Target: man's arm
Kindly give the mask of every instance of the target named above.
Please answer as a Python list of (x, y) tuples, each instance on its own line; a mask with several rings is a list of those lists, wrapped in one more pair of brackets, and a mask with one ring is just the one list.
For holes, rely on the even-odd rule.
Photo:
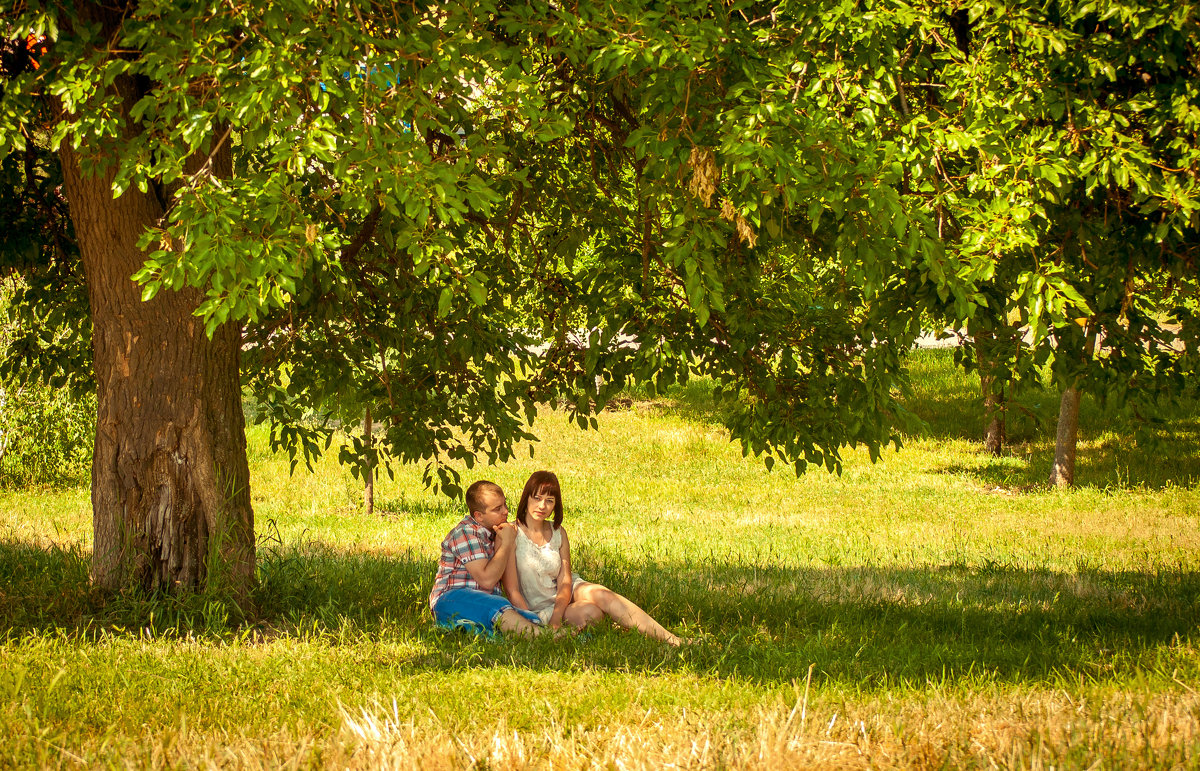
[(501, 581), (508, 564), (515, 550), (515, 527), (510, 523), (501, 523), (495, 527), (495, 549), (493, 555), (490, 559), (478, 559), (464, 563), (464, 566), (483, 592), (491, 592)]

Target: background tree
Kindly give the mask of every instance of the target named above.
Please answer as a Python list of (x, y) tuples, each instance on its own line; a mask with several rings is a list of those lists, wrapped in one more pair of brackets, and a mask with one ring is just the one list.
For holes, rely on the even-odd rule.
[(1041, 326), (1036, 304), (1030, 313), (1035, 341), (1053, 346), (1053, 379), (1063, 390), (1051, 483), (1072, 484), (1080, 392), (1089, 391), (1117, 406), (1128, 403), (1143, 410), (1181, 393), (1190, 360), (1174, 348), (1176, 340), (1194, 339), (1193, 321), (1179, 301), (1195, 288), (1197, 236), (1200, 232), (1196, 178), (1200, 165), (1200, 116), (1195, 55), (1198, 10), (1195, 6), (1116, 2), (1063, 4), (1046, 13), (1031, 5), (995, 17), (995, 32), (1019, 43), (1010, 55), (1013, 92), (1031, 153), (1022, 159), (1029, 174), (1030, 210), (1038, 240), (1030, 255), (1072, 287), (1077, 315), (1050, 312)]
[(1052, 482), (1072, 483), (1079, 395), (1088, 390), (1116, 407), (1126, 405), (1143, 411), (1185, 392), (1194, 352), (1195, 324), (1184, 300), (1194, 294), (1196, 273), (1198, 145), (1196, 72), (1197, 8), (1189, 2), (1168, 7), (1142, 2), (1012, 3), (967, 3), (947, 18), (955, 37), (942, 38), (934, 25), (912, 39), (916, 81), (900, 89), (910, 95), (908, 131), (921, 137), (936, 168), (924, 183), (940, 232), (959, 265), (972, 266), (974, 295), (965, 303), (943, 290), (928, 307), (970, 334), (959, 360), (979, 369), (983, 387), (989, 450), (998, 451), (1000, 427), (990, 406), (999, 402), (1004, 384), (1035, 381), (1039, 365), (1049, 361), (1054, 383), (1064, 391)]

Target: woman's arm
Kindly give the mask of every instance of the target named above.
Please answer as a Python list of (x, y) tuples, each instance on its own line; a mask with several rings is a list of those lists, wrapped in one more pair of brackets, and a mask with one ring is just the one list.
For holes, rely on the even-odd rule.
[(501, 581), (504, 593), (508, 599), (517, 609), (530, 610), (528, 604), (520, 591), (519, 580), (516, 564), (516, 552), (514, 548), (506, 566)]
[(560, 526), (561, 538), (559, 553), (561, 560), (560, 570), (556, 582), (557, 589), (554, 607), (549, 623), (550, 627), (557, 628), (561, 626), (564, 612), (572, 600), (572, 590), (573, 576), (571, 568), (569, 540), (565, 529)]

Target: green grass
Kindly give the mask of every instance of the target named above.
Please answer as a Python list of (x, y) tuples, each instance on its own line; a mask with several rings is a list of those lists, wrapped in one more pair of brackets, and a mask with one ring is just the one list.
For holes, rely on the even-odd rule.
[(714, 420), (702, 383), (601, 416), (600, 431), (578, 432), (563, 415), (544, 414), (534, 456), (467, 475), (493, 477), (514, 499), (529, 472), (550, 467), (561, 477), (577, 572), (632, 597), (669, 628), (698, 642), (680, 651), (607, 627), (584, 639), (489, 642), (431, 628), (426, 602), (439, 540), (461, 515), (459, 507), (422, 490), (418, 469), (403, 469), (378, 484), (376, 517), (362, 514), (360, 485), (331, 459), (289, 478), (287, 460), (269, 455), (262, 430), (249, 432), (261, 582), (248, 618), (216, 596), (101, 596), (86, 584), (91, 513), (86, 490), (6, 492), (0, 500), (0, 728), (0, 765), (487, 767), (617, 766), (884, 767), (1091, 765), (1194, 767), (1200, 763), (1200, 652), (1200, 516), (1195, 437), (1200, 410), (1184, 405), (1152, 436), (1133, 441), (1135, 425), (1085, 403), (1077, 490), (1059, 491), (1043, 486), (1053, 444), (1035, 420), (1015, 427), (1013, 452), (995, 459), (977, 449), (975, 382), (952, 369), (945, 351), (914, 355), (911, 406), (928, 429), (872, 466), (863, 451), (848, 451), (842, 476), (811, 472), (800, 480), (744, 457)]

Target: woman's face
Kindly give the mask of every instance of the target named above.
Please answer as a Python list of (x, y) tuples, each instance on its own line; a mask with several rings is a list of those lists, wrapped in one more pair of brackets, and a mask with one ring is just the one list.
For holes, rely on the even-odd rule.
[(527, 502), (527, 509), (526, 516), (534, 522), (540, 524), (547, 520), (552, 520), (556, 504), (556, 498), (552, 492), (546, 488), (542, 488), (530, 496)]

